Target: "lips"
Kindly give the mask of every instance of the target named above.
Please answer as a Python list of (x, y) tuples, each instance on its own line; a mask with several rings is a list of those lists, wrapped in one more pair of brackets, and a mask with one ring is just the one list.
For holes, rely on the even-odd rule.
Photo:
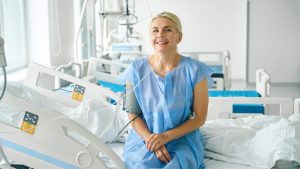
[(167, 44), (169, 42), (164, 40), (160, 40), (155, 42), (157, 43), (155, 44), (162, 45)]

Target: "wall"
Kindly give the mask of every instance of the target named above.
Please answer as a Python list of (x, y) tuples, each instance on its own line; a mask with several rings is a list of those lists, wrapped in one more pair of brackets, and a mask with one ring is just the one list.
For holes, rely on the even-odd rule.
[[(28, 55), (32, 61), (46, 66), (56, 66), (67, 63), (73, 59), (74, 44), (73, 40), (74, 34), (74, 28), (73, 5), (73, 0), (33, 0), (29, 1), (26, 1), (26, 13), (28, 48)], [(58, 17), (58, 21), (56, 20)]]
[(49, 66), (51, 65), (50, 60), (49, 30), (48, 15), (48, 0), (32, 0), (26, 2), (26, 26), (27, 34), (26, 32), (27, 38), (27, 51), (28, 55), (32, 61), (45, 65)]
[(249, 38), (247, 78), (249, 82), (255, 82), (255, 70), (263, 68), (271, 75), (271, 83), (300, 83), (300, 0), (249, 0)]
[(151, 16), (163, 11), (168, 11), (173, 12), (179, 16), (183, 25), (183, 39), (179, 47), (179, 51), (212, 51), (229, 50), (231, 54), (232, 72), (232, 78), (239, 79), (245, 79), (246, 69), (246, 42), (247, 4), (247, 0), (190, 0), (186, 1), (180, 0), (136, 0), (136, 14), (139, 18), (139, 23), (134, 27), (144, 35), (145, 43), (145, 51), (150, 54), (152, 51), (149, 41), (149, 24)]

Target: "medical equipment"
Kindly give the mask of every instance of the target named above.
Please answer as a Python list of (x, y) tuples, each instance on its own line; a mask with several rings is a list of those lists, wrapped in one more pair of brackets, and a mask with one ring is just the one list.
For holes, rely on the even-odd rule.
[[(56, 104), (48, 102), (48, 104), (43, 102), (38, 105), (35, 105), (40, 99), (25, 99), (17, 96), (20, 92), (6, 94), (0, 105), (8, 105), (20, 111), (18, 114), (24, 114), (24, 117), (21, 128), (1, 122), (1, 142), (9, 160), (35, 168), (108, 168), (100, 159), (99, 161), (98, 156), (108, 156), (115, 164), (116, 168), (124, 168), (123, 164), (117, 155), (112, 152), (101, 140), (77, 123), (67, 118), (69, 116), (59, 113), (59, 109), (55, 109)], [(31, 88), (37, 93), (41, 93), (46, 96), (53, 99), (57, 102), (69, 107), (77, 107), (81, 101), (77, 98), (83, 98), (87, 100), (94, 99), (100, 99), (102, 106), (109, 105), (113, 106), (118, 110), (120, 108), (119, 104), (111, 105), (110, 99), (113, 99), (121, 103), (119, 96), (109, 90), (93, 84), (81, 80), (57, 71), (33, 63), (29, 66), (28, 75), (24, 83)], [(82, 92), (78, 93), (74, 90), (71, 98), (39, 86), (38, 79), (45, 74), (52, 75), (73, 83), (81, 87)], [(46, 106), (50, 103), (52, 106)]]
[[(106, 1), (104, 1), (101, 9), (102, 21), (102, 52), (99, 58), (106, 58), (114, 60), (118, 60), (124, 62), (131, 62), (136, 59), (142, 56), (142, 43), (143, 39), (141, 34), (134, 30), (133, 26), (138, 22), (138, 17), (134, 14), (135, 8), (135, 0), (129, 0), (131, 1), (126, 0), (126, 1), (116, 3), (112, 3), (114, 7), (116, 4), (119, 8), (118, 12), (109, 10), (111, 9), (106, 9)], [(117, 22), (114, 21), (117, 20)]]
[(4, 94), (6, 87), (7, 78), (6, 73), (5, 67), (7, 66), (5, 55), (4, 48), (4, 41), (0, 36), (0, 66), (2, 69), (3, 74), (4, 78), (4, 84), (3, 89), (0, 96), (0, 100), (1, 100)]
[(209, 66), (213, 71), (212, 77), (214, 81), (214, 85), (213, 89), (220, 90), (229, 90), (231, 87), (231, 70), (230, 59), (230, 55), (229, 51), (201, 51), (197, 52), (181, 52), (182, 55), (191, 57), (192, 58), (199, 61), (203, 62)]
[[(3, 98), (6, 88), (7, 79), (6, 76), (5, 66), (7, 66), (5, 55), (4, 48), (4, 41), (0, 35), (0, 67), (2, 68), (4, 79), (4, 83), (2, 91), (0, 97), (0, 101)], [(0, 163), (2, 166), (3, 162), (5, 166), (3, 167), (8, 168), (10, 167), (8, 165), (7, 167), (8, 161), (5, 154), (4, 153), (0, 144)]]
[(4, 41), (0, 35), (0, 67), (4, 67), (7, 66), (6, 59), (5, 58), (4, 45)]

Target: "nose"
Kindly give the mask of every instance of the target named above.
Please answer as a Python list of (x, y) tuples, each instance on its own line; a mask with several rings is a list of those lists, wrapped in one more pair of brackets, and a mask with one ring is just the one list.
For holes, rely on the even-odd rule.
[(161, 29), (160, 31), (158, 31), (156, 39), (157, 38), (162, 38), (164, 35), (163, 31)]

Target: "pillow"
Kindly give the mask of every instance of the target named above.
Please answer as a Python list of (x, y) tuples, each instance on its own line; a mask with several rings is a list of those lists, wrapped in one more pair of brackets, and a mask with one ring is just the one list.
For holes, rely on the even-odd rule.
[(108, 142), (112, 141), (126, 124), (129, 121), (127, 117), (127, 113), (123, 111), (117, 110), (114, 105), (105, 103), (103, 101), (96, 99), (90, 100), (83, 100), (79, 106), (73, 110), (66, 113), (68, 117), (72, 119), (87, 129), (92, 133), (98, 137), (104, 142)]

